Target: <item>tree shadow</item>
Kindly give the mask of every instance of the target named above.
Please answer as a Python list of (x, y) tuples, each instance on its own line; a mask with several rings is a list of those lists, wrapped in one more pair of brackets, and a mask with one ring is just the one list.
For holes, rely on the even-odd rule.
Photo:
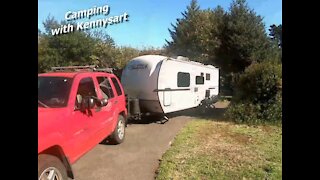
[(227, 107), (222, 107), (224, 108), (218, 107), (220, 108), (215, 108), (209, 109), (205, 112), (203, 113), (200, 108), (194, 108), (173, 113), (169, 115), (170, 117), (168, 118), (171, 118), (179, 116), (188, 116), (193, 118), (209, 120), (222, 121), (227, 121), (227, 120), (224, 116), (225, 110), (226, 112)]
[(128, 124), (152, 124), (150, 123), (164, 124), (172, 118), (174, 118), (180, 116), (187, 116), (192, 118), (209, 120), (220, 121), (230, 121), (224, 117), (224, 114), (228, 107), (228, 105), (218, 102), (217, 106), (214, 107), (216, 108), (207, 109), (206, 112), (202, 112), (201, 108), (197, 107), (189, 109), (179, 111), (166, 114), (165, 116), (163, 115), (155, 115), (144, 117), (140, 120), (128, 120)]
[(151, 116), (147, 116), (143, 117), (139, 120), (128, 119), (128, 120), (127, 124), (129, 125), (134, 124), (150, 124), (152, 123), (163, 124), (168, 121), (164, 118), (164, 116), (162, 115), (149, 115)]
[(224, 116), (224, 114), (227, 108), (226, 107), (224, 108), (217, 108), (209, 109), (207, 112), (203, 113), (198, 109), (200, 108), (194, 108), (180, 111), (167, 114), (166, 113), (166, 117), (169, 119), (164, 118), (164, 116), (153, 116), (145, 117), (140, 120), (128, 120), (128, 123), (129, 125), (134, 124), (150, 124), (154, 123), (159, 124), (164, 124), (169, 121), (170, 121), (170, 119), (181, 116), (187, 116), (192, 118), (209, 120), (220, 121), (228, 121)]

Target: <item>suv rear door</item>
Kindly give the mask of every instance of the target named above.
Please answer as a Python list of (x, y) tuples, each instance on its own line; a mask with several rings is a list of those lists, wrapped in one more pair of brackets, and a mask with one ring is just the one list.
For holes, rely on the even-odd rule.
[(119, 81), (116, 77), (111, 77), (111, 80), (113, 84), (116, 91), (116, 97), (117, 95), (116, 102), (118, 104), (119, 108), (124, 109), (125, 109), (125, 96), (123, 92), (123, 89)]
[(106, 106), (100, 107), (96, 107), (95, 112), (96, 119), (95, 122), (96, 129), (95, 130), (95, 135), (96, 139), (102, 140), (107, 136), (113, 131), (113, 127), (112, 126), (114, 121), (116, 121), (117, 114), (117, 98), (116, 98), (114, 89), (111, 84), (110, 81), (109, 77), (106, 75), (96, 75), (95, 79), (98, 85), (97, 86), (98, 93), (99, 99), (105, 98), (108, 99), (108, 103)]

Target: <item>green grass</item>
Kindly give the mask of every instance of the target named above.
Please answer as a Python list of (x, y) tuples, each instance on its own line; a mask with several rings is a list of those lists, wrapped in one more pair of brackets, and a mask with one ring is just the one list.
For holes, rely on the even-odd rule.
[(175, 139), (170, 149), (163, 155), (156, 179), (160, 180), (175, 179), (197, 179), (201, 180), (210, 179), (282, 179), (282, 132), (281, 127), (270, 125), (251, 126), (240, 124), (236, 124), (229, 122), (218, 122), (206, 120), (196, 120), (188, 123), (180, 132)]

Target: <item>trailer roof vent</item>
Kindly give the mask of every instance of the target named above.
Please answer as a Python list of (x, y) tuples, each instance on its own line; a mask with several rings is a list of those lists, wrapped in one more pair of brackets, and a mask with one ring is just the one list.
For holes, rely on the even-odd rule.
[(182, 56), (177, 56), (176, 59), (179, 60), (186, 61), (190, 61), (189, 58)]

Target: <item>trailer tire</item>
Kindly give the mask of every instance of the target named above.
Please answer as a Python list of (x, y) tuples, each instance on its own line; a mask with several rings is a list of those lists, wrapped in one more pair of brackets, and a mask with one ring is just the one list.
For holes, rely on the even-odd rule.
[(123, 142), (125, 138), (125, 129), (126, 123), (125, 118), (121, 115), (119, 115), (117, 123), (115, 128), (113, 132), (108, 138), (108, 140), (109, 144), (113, 144), (114, 145), (119, 144)]

